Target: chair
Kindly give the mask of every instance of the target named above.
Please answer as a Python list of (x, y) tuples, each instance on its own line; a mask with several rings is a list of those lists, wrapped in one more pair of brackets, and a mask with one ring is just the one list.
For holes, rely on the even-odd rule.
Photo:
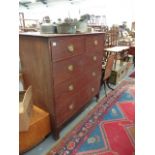
[(105, 48), (105, 56), (102, 64), (105, 64), (107, 61), (108, 56), (109, 58), (110, 52), (108, 51), (106, 51), (107, 48), (109, 48), (117, 46), (118, 34), (118, 29), (117, 29), (114, 27), (110, 28), (106, 27), (105, 32), (105, 43), (104, 41), (105, 47), (104, 45)]
[(109, 31), (108, 28), (105, 32), (105, 48), (117, 46), (118, 44), (118, 36), (119, 32), (117, 28), (112, 27), (112, 29), (111, 27)]
[(112, 89), (113, 90), (113, 88), (111, 88), (109, 84), (109, 80), (112, 70), (115, 57), (115, 54), (111, 53), (113, 54), (108, 55), (108, 57), (106, 63), (105, 62), (103, 66), (102, 64), (102, 70), (101, 83), (100, 88), (103, 84), (104, 86), (105, 94), (107, 97), (106, 86), (107, 84), (108, 88)]
[(115, 70), (117, 60), (122, 60), (123, 63), (127, 58), (128, 57), (128, 53), (129, 47), (127, 46), (118, 46), (119, 30), (117, 27), (113, 27), (109, 30), (107, 29), (105, 36), (105, 47), (104, 52), (105, 50), (105, 56), (102, 63), (103, 68), (102, 70), (101, 87), (104, 83), (104, 87), (106, 96), (107, 96), (106, 91), (106, 85), (111, 89), (113, 90), (113, 88), (111, 88), (109, 84), (109, 80), (113, 66), (114, 63), (114, 68)]

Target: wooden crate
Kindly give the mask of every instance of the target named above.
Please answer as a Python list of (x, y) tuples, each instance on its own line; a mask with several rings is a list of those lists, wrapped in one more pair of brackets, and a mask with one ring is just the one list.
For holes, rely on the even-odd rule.
[(111, 75), (109, 80), (109, 84), (110, 83), (115, 85), (119, 83), (117, 82), (120, 82), (126, 75), (128, 71), (128, 64), (127, 66), (128, 63), (127, 62), (123, 62), (120, 66), (119, 62), (118, 65), (117, 63), (115, 69), (112, 70)]
[(20, 153), (26, 152), (27, 151), (31, 149), (39, 143), (51, 132), (50, 119), (49, 113), (45, 111), (34, 105), (33, 104), (32, 113), (32, 114), (30, 118), (30, 123), (29, 130), (24, 132), (20, 132), (19, 135), (19, 149)]
[(29, 127), (29, 123), (30, 117), (32, 110), (32, 88), (31, 86), (25, 91), (20, 91), (19, 94), (19, 131), (27, 131)]

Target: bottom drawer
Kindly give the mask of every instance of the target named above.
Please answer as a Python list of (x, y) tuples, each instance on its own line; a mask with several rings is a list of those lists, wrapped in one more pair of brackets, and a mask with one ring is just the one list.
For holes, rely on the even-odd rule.
[(83, 102), (85, 101), (86, 102), (90, 101), (96, 94), (97, 96), (98, 91), (99, 93), (100, 80), (95, 80), (97, 81), (93, 81), (83, 89), (84, 90), (80, 92), (80, 101)]
[(78, 110), (80, 106), (78, 104), (78, 94), (75, 95), (71, 97), (67, 100), (64, 102), (60, 104), (60, 103), (56, 105), (56, 118), (57, 126), (60, 126), (65, 122)]
[(88, 85), (87, 85), (74, 95), (69, 97), (67, 101), (60, 104), (61, 103), (56, 104), (56, 116), (57, 126), (60, 126), (73, 116), (75, 114), (91, 100), (99, 91), (99, 87), (100, 81), (98, 80), (99, 81), (94, 81), (92, 82)]

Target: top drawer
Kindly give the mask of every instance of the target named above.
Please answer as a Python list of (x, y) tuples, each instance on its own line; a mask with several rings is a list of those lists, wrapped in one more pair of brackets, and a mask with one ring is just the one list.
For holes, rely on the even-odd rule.
[(86, 39), (86, 52), (96, 52), (94, 51), (104, 52), (104, 35), (96, 35), (92, 36), (87, 36)]
[(74, 37), (70, 36), (71, 37), (62, 37), (51, 39), (51, 43), (52, 51), (52, 57), (53, 61), (56, 61), (64, 59), (70, 57), (80, 54), (82, 52), (84, 52), (84, 38), (81, 36)]

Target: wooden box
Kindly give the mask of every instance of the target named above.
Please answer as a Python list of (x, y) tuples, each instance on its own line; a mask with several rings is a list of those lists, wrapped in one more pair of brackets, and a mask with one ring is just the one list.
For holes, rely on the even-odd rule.
[(31, 86), (25, 91), (20, 91), (19, 94), (19, 131), (27, 131), (29, 127), (29, 121), (32, 109), (32, 88)]
[(123, 62), (120, 66), (120, 64), (116, 64), (115, 68), (112, 70), (111, 75), (109, 80), (109, 84), (110, 83), (115, 85), (119, 83), (117, 82), (119, 82), (126, 76), (128, 69), (128, 64), (127, 66), (128, 63), (127, 62)]
[(128, 61), (133, 63), (133, 55), (128, 54)]
[(19, 133), (19, 150), (21, 154), (31, 149), (42, 141), (51, 131), (50, 121), (50, 117), (49, 113), (38, 107), (34, 105), (32, 107), (32, 113), (30, 117), (29, 130), (25, 132), (23, 131)]

